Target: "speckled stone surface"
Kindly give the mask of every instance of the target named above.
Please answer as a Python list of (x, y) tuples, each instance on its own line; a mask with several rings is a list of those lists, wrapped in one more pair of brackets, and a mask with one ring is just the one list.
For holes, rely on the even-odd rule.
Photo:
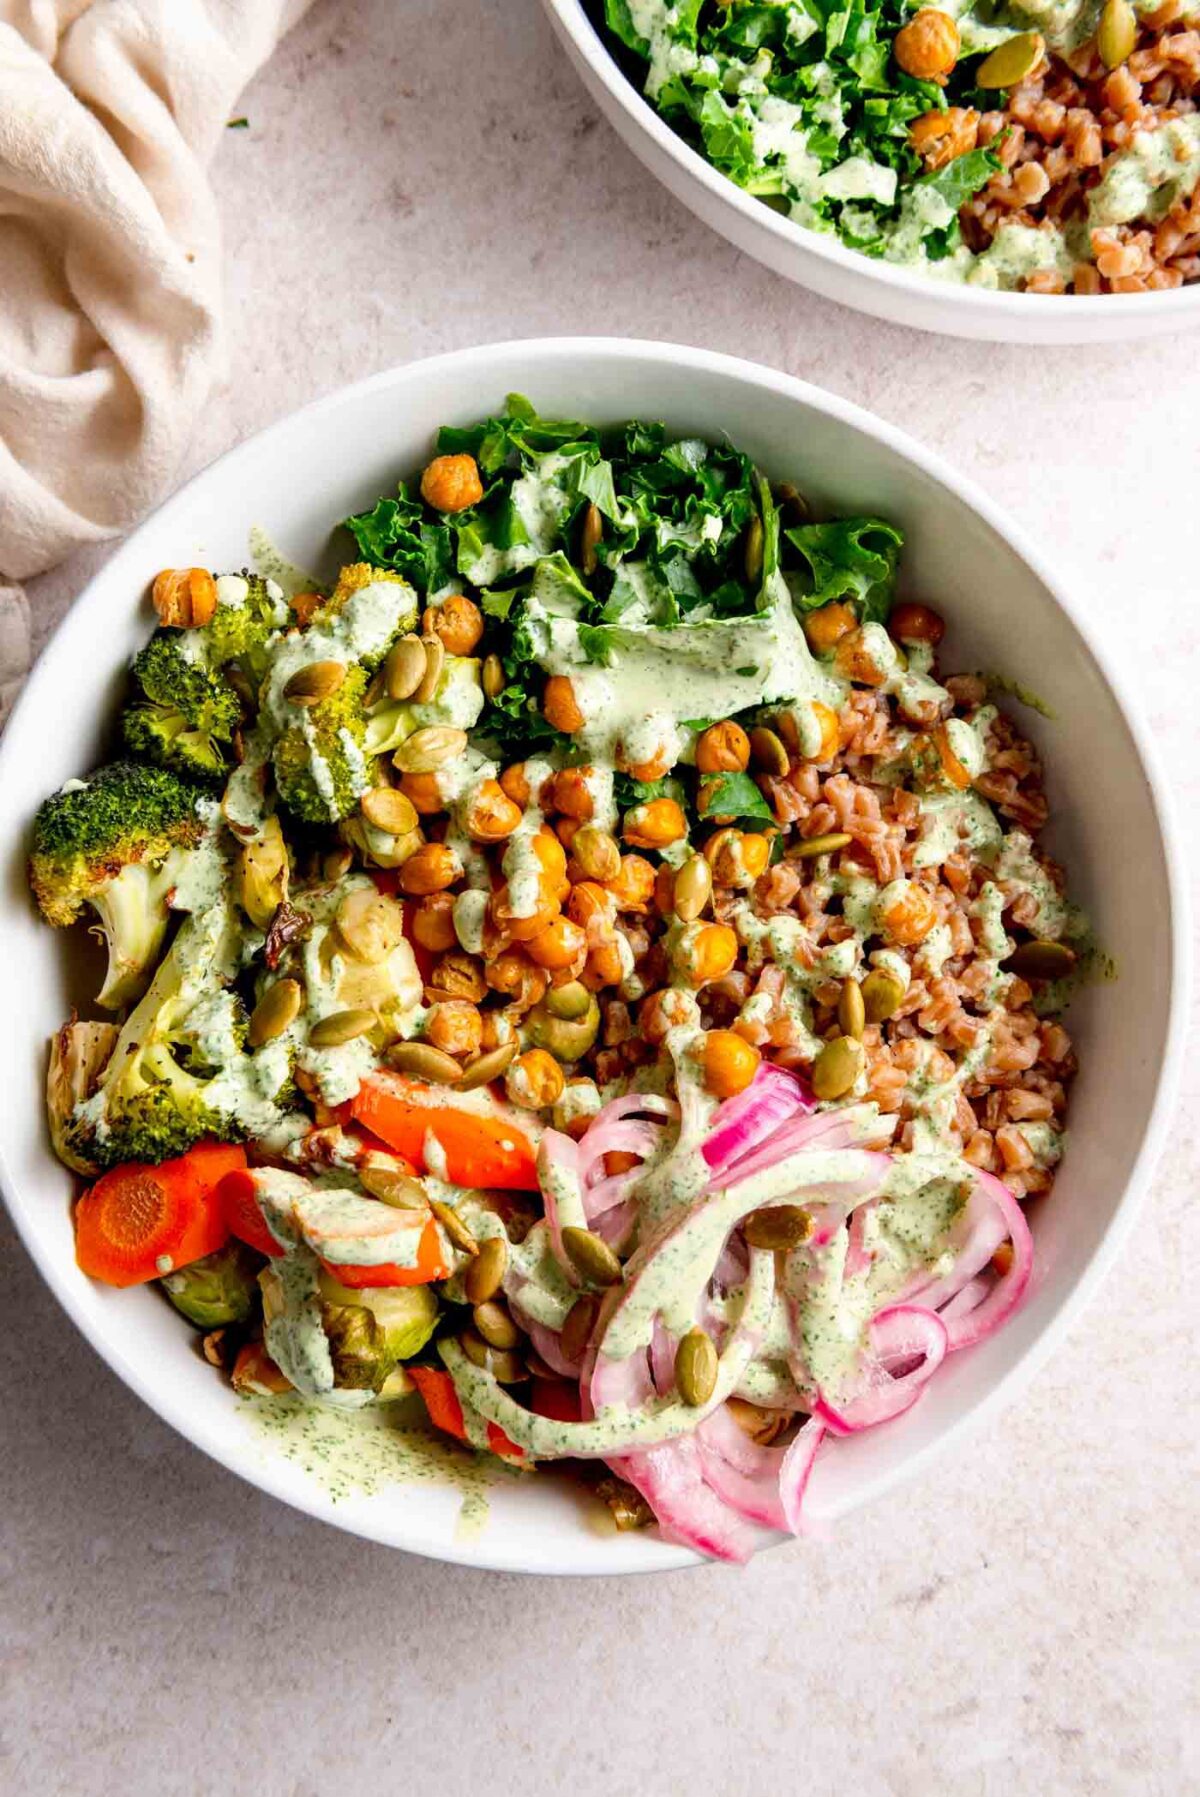
[[(0, 1223), (0, 1297), (6, 1373), (0, 1484), (0, 1788), (15, 1793), (300, 1797), (359, 1791), (700, 1794), (759, 1790), (859, 1797), (989, 1797), (1200, 1792), (1197, 1636), (1197, 1079), (1189, 1073), (1177, 1130), (1148, 1202), (1137, 1248), (1001, 1427), (826, 1542), (789, 1546), (739, 1573), (713, 1567), (654, 1581), (536, 1582), (443, 1568), (367, 1546), (286, 1510), (213, 1466), (145, 1411), (68, 1327), (4, 1223)], [(1177, 779), (1179, 814), (1190, 837), (1199, 801), (1200, 337), (1094, 350), (1034, 351), (917, 337), (822, 303), (746, 261), (675, 205), (597, 118), (531, 0), (321, 0), (239, 105), (251, 127), (229, 134), (214, 172), (228, 224), (231, 379), (199, 424), (192, 465), (308, 399), (385, 365), (486, 339), (546, 333), (626, 332), (728, 349), (803, 374), (908, 428), (976, 477), (1058, 556), (1122, 652)], [(39, 644), (102, 555), (95, 553), (30, 586)]]

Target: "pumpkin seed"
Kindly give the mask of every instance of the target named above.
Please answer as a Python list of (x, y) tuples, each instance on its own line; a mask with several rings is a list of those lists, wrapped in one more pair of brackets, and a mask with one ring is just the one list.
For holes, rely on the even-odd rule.
[(338, 1046), (367, 1034), (377, 1026), (378, 1018), (374, 1011), (363, 1008), (352, 1008), (328, 1014), (314, 1024), (309, 1033), (309, 1041), (313, 1047), (321, 1048)]
[(501, 1289), (508, 1265), (508, 1245), (505, 1237), (491, 1236), (480, 1241), (478, 1251), (466, 1271), (463, 1283), (466, 1297), (475, 1307), (487, 1303)]
[(584, 1228), (569, 1226), (561, 1231), (564, 1250), (579, 1274), (593, 1284), (603, 1287), (613, 1286), (622, 1279), (621, 1263), (613, 1251), (599, 1236)]
[(598, 563), (598, 546), (603, 536), (603, 519), (598, 507), (594, 503), (590, 503), (584, 515), (580, 536), (580, 562), (584, 576), (590, 578), (596, 570)]
[(1100, 18), (1097, 39), (1097, 47), (1102, 61), (1107, 69), (1114, 70), (1125, 62), (1132, 52), (1136, 43), (1138, 28), (1137, 16), (1129, 0), (1106, 0)]
[(790, 764), (787, 749), (776, 732), (763, 725), (751, 730), (749, 738), (752, 759), (758, 768), (768, 774), (781, 777), (788, 773)]
[(474, 1330), (467, 1329), (460, 1338), (460, 1343), (465, 1354), (473, 1364), (490, 1373), (500, 1384), (509, 1384), (518, 1382), (525, 1377), (525, 1369), (520, 1357), (511, 1352), (491, 1348)]
[(398, 1072), (432, 1084), (459, 1085), (463, 1077), (463, 1069), (453, 1057), (427, 1043), (408, 1041), (394, 1043), (387, 1051), (388, 1064)]
[(395, 902), (375, 890), (373, 886), (354, 889), (343, 899), (336, 914), (335, 923), (340, 940), (355, 958), (369, 966), (379, 965), (391, 954), (403, 938), (403, 913)]
[(584, 824), (575, 834), (571, 843), (571, 854), (587, 879), (601, 882), (614, 880), (619, 876), (621, 859), (619, 845), (609, 832), (593, 824)]
[(782, 482), (776, 486), (774, 495), (779, 509), (793, 524), (804, 524), (811, 518), (811, 508), (806, 498), (792, 483)]
[(353, 851), (348, 847), (343, 846), (331, 851), (324, 856), (322, 863), (322, 878), (326, 883), (336, 884), (349, 873), (354, 863)]
[(518, 1052), (519, 1042), (515, 1039), (468, 1060), (461, 1070), (461, 1077), (458, 1083), (460, 1090), (472, 1090), (501, 1078)]
[(486, 697), (493, 700), (497, 698), (505, 686), (505, 676), (502, 662), (499, 656), (493, 653), (485, 658), (481, 674), (482, 687)]
[(789, 1427), (793, 1414), (786, 1410), (770, 1410), (742, 1399), (730, 1398), (727, 1402), (728, 1412), (741, 1430), (752, 1440), (763, 1446), (770, 1446)]
[(852, 839), (848, 833), (834, 832), (828, 834), (811, 838), (802, 842), (793, 850), (789, 852), (789, 858), (804, 859), (812, 859), (824, 854), (836, 852), (849, 845)]
[(473, 1256), (477, 1254), (479, 1245), (465, 1219), (451, 1206), (439, 1200), (428, 1197), (429, 1207), (451, 1241), (456, 1247)]
[(299, 982), (292, 978), (284, 978), (269, 987), (257, 1004), (249, 1020), (248, 1039), (251, 1047), (257, 1048), (281, 1035), (298, 1015), (302, 1000), (302, 990)]
[(1035, 69), (1045, 54), (1045, 45), (1041, 34), (1035, 31), (1015, 34), (991, 52), (975, 72), (976, 86), (988, 89), (1009, 89), (1018, 85)]
[(787, 1251), (806, 1242), (812, 1234), (813, 1222), (811, 1214), (802, 1207), (794, 1205), (779, 1205), (753, 1212), (744, 1221), (744, 1233), (747, 1241), (752, 1247), (776, 1251)]
[(397, 788), (383, 785), (368, 789), (360, 798), (360, 809), (364, 818), (374, 828), (394, 837), (406, 836), (418, 828), (418, 816), (414, 807), (406, 795)]
[(428, 1198), (424, 1187), (419, 1180), (400, 1170), (390, 1158), (377, 1152), (369, 1152), (356, 1167), (359, 1182), (370, 1195), (393, 1208), (424, 1211), (429, 1209)]
[(905, 995), (906, 987), (896, 975), (883, 969), (876, 969), (866, 975), (861, 987), (866, 1022), (876, 1024), (884, 1022), (894, 1015)]
[(586, 1294), (577, 1299), (566, 1316), (560, 1332), (560, 1347), (565, 1358), (573, 1362), (579, 1360), (585, 1351), (595, 1326), (599, 1310), (598, 1300), (593, 1296)]
[(678, 1346), (675, 1362), (675, 1382), (683, 1403), (692, 1408), (701, 1407), (709, 1401), (715, 1391), (719, 1368), (719, 1362), (716, 1347), (707, 1332), (697, 1326), (684, 1335)]
[(420, 638), (411, 632), (400, 638), (389, 652), (384, 665), (384, 687), (389, 699), (396, 703), (408, 700), (415, 693), (426, 673), (427, 663), (426, 649)]
[(419, 639), (425, 651), (426, 657), (425, 671), (419, 684), (412, 695), (414, 702), (424, 704), (431, 702), (436, 696), (444, 668), (446, 656), (445, 645), (437, 634), (428, 634)]
[(473, 1310), (473, 1322), (478, 1333), (491, 1348), (509, 1350), (516, 1347), (521, 1338), (521, 1333), (505, 1308), (490, 1299), (476, 1304)]
[(345, 663), (334, 660), (322, 660), (300, 667), (283, 686), (283, 697), (294, 705), (305, 707), (315, 706), (332, 696), (343, 684), (347, 671)]
[(702, 854), (692, 854), (675, 873), (672, 894), (672, 905), (676, 915), (685, 923), (696, 921), (708, 905), (712, 892), (712, 872), (710, 864)]
[(856, 1039), (862, 1038), (866, 1022), (864, 997), (859, 982), (849, 977), (843, 984), (837, 1008), (838, 1023), (844, 1035)]
[(853, 1088), (865, 1061), (865, 1054), (860, 1042), (846, 1035), (838, 1035), (824, 1045), (814, 1064), (811, 1077), (813, 1091), (819, 1099), (827, 1101), (842, 1097)]
[(752, 585), (757, 585), (762, 578), (765, 533), (761, 517), (756, 515), (748, 525), (744, 553), (744, 570), (747, 581)]
[(1049, 981), (1060, 979), (1069, 974), (1076, 964), (1076, 953), (1065, 944), (1057, 941), (1035, 939), (1020, 945), (1002, 964), (1003, 970), (1026, 980)]
[(544, 1009), (554, 1018), (569, 1021), (577, 1020), (589, 1011), (593, 995), (580, 981), (574, 980), (559, 987), (548, 989), (543, 1002)]
[(468, 741), (466, 732), (455, 727), (434, 725), (420, 728), (402, 743), (393, 756), (394, 765), (403, 772), (413, 773), (432, 772), (464, 752)]

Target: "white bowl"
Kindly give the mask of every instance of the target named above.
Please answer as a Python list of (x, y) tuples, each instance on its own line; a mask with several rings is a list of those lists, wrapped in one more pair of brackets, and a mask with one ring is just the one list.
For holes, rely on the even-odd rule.
[(1147, 737), (1084, 616), (1011, 522), (927, 450), (851, 405), (768, 369), (696, 349), (617, 340), (572, 339), (485, 346), (389, 371), (313, 405), (240, 445), (193, 480), (133, 534), (79, 598), (34, 669), (0, 749), (0, 833), (9, 846), (3, 917), (8, 964), (5, 1029), (0, 1037), (0, 1175), (18, 1231), (65, 1310), (117, 1373), (174, 1427), (232, 1470), (307, 1512), (389, 1545), (482, 1566), (545, 1572), (610, 1573), (682, 1566), (691, 1556), (645, 1535), (606, 1535), (563, 1479), (505, 1480), (492, 1492), (490, 1522), (473, 1540), (457, 1535), (458, 1495), (437, 1484), (403, 1485), (338, 1501), (249, 1425), (246, 1408), (196, 1352), (194, 1335), (153, 1292), (106, 1290), (74, 1266), (68, 1180), (46, 1141), (41, 1096), (46, 1042), (73, 1002), (64, 939), (37, 921), (24, 884), (23, 847), (36, 804), (64, 780), (97, 765), (128, 657), (146, 635), (146, 582), (161, 565), (242, 566), (250, 527), (260, 522), (301, 565), (326, 560), (330, 525), (421, 465), (440, 422), (465, 423), (499, 407), (509, 389), (526, 391), (544, 411), (613, 423), (633, 414), (663, 419), (680, 434), (730, 435), (774, 475), (792, 479), (821, 506), (845, 513), (878, 512), (905, 528), (904, 585), (948, 616), (947, 666), (1001, 670), (1039, 693), (1060, 722), (1022, 716), (1045, 751), (1057, 822), (1051, 841), (1120, 970), (1120, 982), (1089, 989), (1071, 1015), (1083, 1065), (1073, 1100), (1071, 1145), (1051, 1203), (1034, 1219), (1040, 1277), (1028, 1303), (1001, 1334), (950, 1362), (909, 1417), (838, 1447), (819, 1462), (812, 1489), (815, 1515), (833, 1520), (880, 1495), (972, 1422), (995, 1417), (1047, 1352), (1116, 1254), (1166, 1127), (1167, 1085), (1181, 1040), (1186, 940), (1182, 895)]
[(1200, 283), (1162, 293), (1097, 296), (1057, 296), (991, 291), (933, 279), (853, 251), (831, 235), (814, 232), (780, 216), (722, 174), (672, 130), (621, 69), (579, 0), (542, 0), (557, 33), (598, 107), (632, 151), (678, 200), (739, 249), (780, 274), (826, 297), (885, 320), (951, 336), (1036, 344), (1093, 343), (1158, 336), (1200, 326)]

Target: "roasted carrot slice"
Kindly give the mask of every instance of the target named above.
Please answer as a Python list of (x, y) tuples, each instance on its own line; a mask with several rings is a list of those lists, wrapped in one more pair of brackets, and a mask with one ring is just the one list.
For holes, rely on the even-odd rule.
[[(451, 1376), (441, 1369), (409, 1365), (406, 1370), (421, 1394), (431, 1421), (437, 1428), (461, 1441), (468, 1441), (462, 1409)], [(510, 1440), (496, 1424), (487, 1423), (487, 1439), (490, 1450), (501, 1458), (514, 1462), (525, 1461), (524, 1450)]]
[(363, 1084), (353, 1102), (353, 1117), (422, 1171), (438, 1172), (426, 1160), (426, 1137), (430, 1134), (442, 1150), (446, 1179), (463, 1187), (526, 1190), (538, 1190), (534, 1150), (526, 1134), (505, 1119), (428, 1100), (429, 1089), (392, 1075), (378, 1074)]
[(263, 1217), (257, 1198), (257, 1186), (253, 1172), (244, 1168), (227, 1174), (222, 1180), (218, 1189), (217, 1199), (225, 1218), (228, 1232), (259, 1252), (270, 1257), (279, 1257), (285, 1251), (272, 1233)]
[(391, 1263), (368, 1265), (322, 1262), (329, 1274), (343, 1285), (356, 1289), (419, 1285), (446, 1278), (451, 1270), (444, 1258), (436, 1223), (431, 1219), (422, 1232), (416, 1264), (408, 1268)]
[(218, 1250), (231, 1232), (216, 1192), (222, 1173), (245, 1159), (242, 1149), (215, 1143), (201, 1143), (182, 1156), (154, 1165), (130, 1162), (105, 1173), (79, 1200), (75, 1215), (77, 1263), (87, 1275), (120, 1288), (146, 1282)]

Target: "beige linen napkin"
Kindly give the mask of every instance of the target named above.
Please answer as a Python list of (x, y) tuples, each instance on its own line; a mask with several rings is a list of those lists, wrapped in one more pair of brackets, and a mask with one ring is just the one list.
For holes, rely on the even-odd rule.
[[(312, 0), (0, 0), (0, 578), (21, 579), (50, 566), (71, 550), (123, 530), (165, 491), (219, 369), (221, 296), (218, 218), (205, 170), (240, 90)], [(17, 616), (0, 586), (0, 655)], [(0, 665), (0, 689), (13, 675), (8, 659)]]

